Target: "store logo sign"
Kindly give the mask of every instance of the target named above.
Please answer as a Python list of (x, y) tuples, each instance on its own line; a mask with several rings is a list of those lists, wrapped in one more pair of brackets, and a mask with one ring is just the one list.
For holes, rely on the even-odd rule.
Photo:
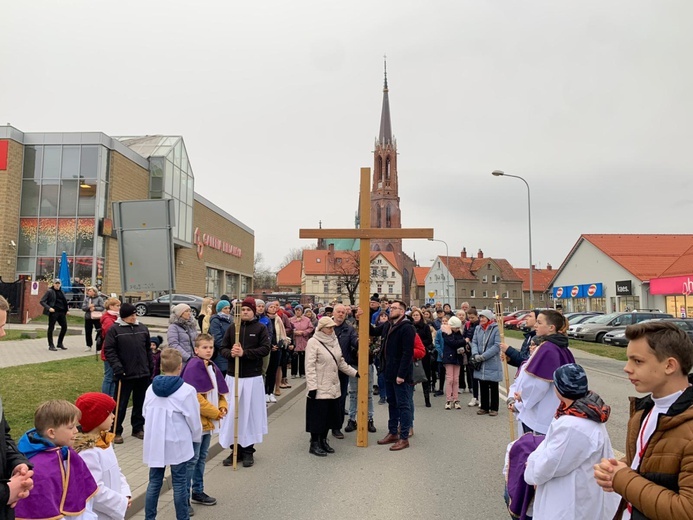
[(632, 295), (632, 281), (628, 280), (624, 281), (616, 281), (616, 294), (622, 296), (628, 296)]
[(237, 247), (214, 236), (200, 232), (199, 228), (196, 228), (194, 233), (193, 242), (196, 246), (197, 255), (200, 260), (202, 258), (205, 246), (215, 249), (235, 257), (241, 258), (242, 254), (241, 248)]
[(682, 293), (683, 294), (687, 296), (689, 296), (692, 292), (693, 294), (693, 281), (692, 281), (689, 276), (686, 281), (683, 282)]
[(588, 288), (587, 293), (589, 297), (593, 297), (597, 290), (597, 288), (596, 284), (591, 284)]
[(571, 290), (571, 297), (576, 297), (579, 293), (580, 287), (576, 285), (577, 286), (573, 286)]
[(556, 298), (561, 298), (563, 295), (563, 287), (558, 287), (556, 290)]

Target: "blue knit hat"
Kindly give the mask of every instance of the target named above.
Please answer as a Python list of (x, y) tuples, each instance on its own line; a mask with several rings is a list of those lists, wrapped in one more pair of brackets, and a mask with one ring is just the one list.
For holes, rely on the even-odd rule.
[(230, 307), (230, 302), (222, 299), (222, 300), (219, 301), (216, 306), (216, 312), (219, 313), (226, 307)]
[(577, 364), (571, 363), (560, 367), (553, 373), (553, 378), (556, 388), (560, 395), (568, 399), (578, 399), (585, 396), (588, 392), (588, 382), (586, 374), (583, 368)]

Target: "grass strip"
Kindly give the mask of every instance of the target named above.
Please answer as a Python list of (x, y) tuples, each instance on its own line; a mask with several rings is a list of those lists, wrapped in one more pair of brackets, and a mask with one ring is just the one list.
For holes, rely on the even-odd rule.
[[(618, 347), (599, 343), (594, 343), (577, 340), (571, 338), (569, 341), (570, 348), (577, 349), (600, 356), (621, 361), (627, 361), (626, 349), (622, 347)], [(513, 330), (505, 330), (505, 336), (523, 340), (524, 336), (522, 332)]]
[[(79, 325), (84, 326), (84, 312), (80, 310), (78, 311), (73, 308), (70, 312), (73, 314), (67, 314), (66, 318), (68, 325)], [(43, 323), (48, 324), (48, 316), (44, 315), (41, 315), (32, 319), (30, 323)]]
[(103, 362), (92, 355), (78, 358), (53, 361), (36, 364), (9, 367), (0, 369), (0, 388), (5, 416), (12, 430), (12, 437), (16, 440), (26, 431), (33, 427), (33, 418), (35, 410), (40, 403), (52, 399), (63, 399), (73, 402), (83, 393), (93, 391), (100, 391), (103, 378)]

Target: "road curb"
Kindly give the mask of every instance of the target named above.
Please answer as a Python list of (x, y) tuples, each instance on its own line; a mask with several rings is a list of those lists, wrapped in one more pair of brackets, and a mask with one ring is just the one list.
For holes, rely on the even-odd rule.
[[(268, 418), (282, 408), (301, 392), (305, 389), (306, 385), (305, 379), (291, 380), (293, 383), (291, 389), (283, 389), (282, 394), (276, 403), (268, 407), (267, 414)], [(143, 491), (137, 494), (132, 496), (132, 505), (127, 511), (125, 517), (126, 520), (131, 518), (139, 513), (145, 508), (146, 489), (146, 485)], [(207, 461), (212, 459), (223, 451), (223, 447), (219, 443), (217, 435), (211, 441), (208, 454)], [(168, 491), (173, 489), (170, 470), (167, 468), (162, 485), (160, 496)]]

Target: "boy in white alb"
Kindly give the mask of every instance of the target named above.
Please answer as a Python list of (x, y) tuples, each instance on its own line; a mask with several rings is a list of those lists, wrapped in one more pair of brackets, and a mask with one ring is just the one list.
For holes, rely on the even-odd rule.
[(81, 411), (80, 424), (82, 432), (76, 436), (74, 448), (88, 467), (99, 488), (93, 499), (93, 510), (101, 520), (122, 520), (131, 504), (131, 491), (126, 479), (119, 466), (112, 442), (116, 434), (110, 433), (114, 418), (114, 411), (116, 407), (116, 401), (108, 395), (97, 392), (91, 392), (81, 395), (74, 404)]
[(180, 378), (182, 366), (182, 355), (176, 350), (169, 347), (161, 351), (161, 375), (154, 378), (146, 393), (143, 409), (143, 413), (148, 425), (145, 433), (143, 461), (149, 466), (149, 481), (145, 501), (145, 520), (152, 520), (156, 518), (158, 501), (166, 465), (170, 466), (174, 496), (174, 503), (177, 520), (189, 520), (190, 515), (188, 498), (187, 463), (194, 455), (193, 442), (201, 442), (202, 429), (200, 418), (200, 408), (195, 389)]
[(558, 368), (554, 373), (555, 392), (561, 402), (544, 440), (528, 458), (524, 474), (526, 483), (536, 487), (532, 520), (610, 520), (618, 508), (618, 499), (612, 495), (603, 493), (593, 478), (593, 466), (603, 459), (613, 457), (613, 452), (605, 424), (610, 414), (610, 409), (598, 395), (588, 390), (587, 377), (582, 367), (576, 364), (568, 364)]

